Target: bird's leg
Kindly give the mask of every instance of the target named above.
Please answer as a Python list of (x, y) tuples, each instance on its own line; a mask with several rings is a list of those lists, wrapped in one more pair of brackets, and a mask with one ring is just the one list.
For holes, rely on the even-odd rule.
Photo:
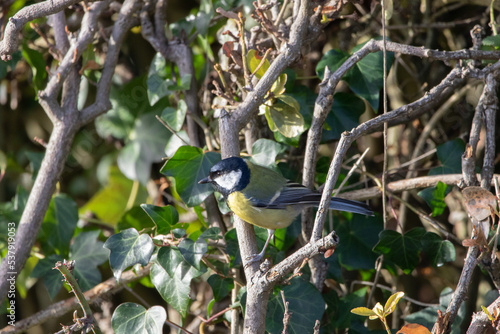
[(268, 237), (262, 250), (260, 253), (251, 255), (246, 258), (247, 262), (245, 265), (245, 267), (252, 263), (260, 261), (264, 256), (265, 252), (266, 249), (272, 237), (274, 236), (275, 230), (271, 229), (268, 229)]

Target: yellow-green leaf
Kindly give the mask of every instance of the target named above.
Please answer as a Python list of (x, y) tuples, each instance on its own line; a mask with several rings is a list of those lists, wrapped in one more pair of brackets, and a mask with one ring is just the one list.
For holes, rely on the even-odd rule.
[(378, 317), (382, 319), (385, 318), (384, 312), (384, 308), (382, 306), (378, 301), (377, 303), (372, 310)]
[(282, 73), (274, 83), (271, 88), (271, 92), (275, 95), (273, 96), (278, 96), (284, 93), (285, 91), (285, 85), (287, 81), (287, 77), (286, 73)]
[(266, 119), (267, 119), (270, 130), (274, 132), (278, 131), (278, 130), (272, 118), (271, 113), (271, 107), (270, 107), (263, 105), (263, 111), (264, 109)]
[(278, 102), (271, 106), (267, 106), (266, 115), (270, 128), (273, 132), (278, 131), (284, 136), (288, 138), (292, 138), (301, 134), (305, 129), (303, 116), (299, 113), (300, 105), (293, 97), (285, 95), (280, 95), (278, 98)]
[(487, 309), (485, 306), (481, 305), (481, 307), (483, 311), (487, 316), (490, 321), (494, 321), (495, 319)]
[(398, 292), (390, 296), (385, 305), (384, 310), (384, 314), (387, 315), (393, 312), (394, 311), (396, 306), (400, 299), (404, 296), (404, 292)]
[(352, 308), (351, 313), (352, 313), (363, 316), (376, 316), (374, 312), (370, 309), (365, 307), (358, 307), (353, 309)]
[[(263, 57), (259, 56), (257, 51), (253, 49), (252, 49), (248, 51), (247, 56), (247, 62), (249, 66), (250, 72), (253, 73), (257, 68), (261, 62)], [(262, 77), (270, 66), (270, 62), (266, 59), (262, 65), (255, 74), (255, 76), (259, 79)]]

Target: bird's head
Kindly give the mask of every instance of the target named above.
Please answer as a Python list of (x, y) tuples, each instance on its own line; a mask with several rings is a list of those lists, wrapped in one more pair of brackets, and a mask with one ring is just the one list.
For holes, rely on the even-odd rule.
[(226, 197), (234, 191), (240, 191), (248, 185), (250, 178), (250, 170), (246, 162), (242, 158), (236, 157), (232, 157), (222, 160), (213, 166), (210, 170), (209, 176), (197, 182), (201, 184), (211, 183), (216, 190)]

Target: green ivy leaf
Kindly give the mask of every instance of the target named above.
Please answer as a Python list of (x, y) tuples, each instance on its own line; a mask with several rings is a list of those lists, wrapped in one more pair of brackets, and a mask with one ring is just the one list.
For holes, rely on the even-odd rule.
[(446, 204), (444, 200), (446, 196), (451, 190), (447, 185), (439, 181), (435, 187), (428, 188), (418, 192), (418, 195), (423, 198), (432, 209), (432, 218), (443, 214), (445, 207), (446, 209)]
[[(285, 300), (289, 303), (289, 310), (292, 314), (289, 324), (287, 328), (289, 333), (294, 334), (310, 333), (317, 319), (320, 321), (325, 310), (325, 303), (319, 291), (310, 283), (302, 278), (296, 277), (291, 280), (291, 284), (282, 287), (285, 296)], [(266, 330), (270, 333), (281, 333), (283, 326), (284, 304), (278, 288), (276, 288), (274, 293), (269, 300), (266, 318)]]
[(141, 305), (133, 303), (122, 303), (115, 310), (112, 317), (112, 326), (115, 334), (128, 334), (132, 333), (141, 334), (161, 334), (167, 316), (164, 308), (159, 306), (153, 306), (147, 310)]
[(68, 255), (70, 242), (79, 219), (77, 205), (69, 196), (63, 195), (56, 195), (51, 200), (39, 233), (39, 239), (46, 254), (56, 253), (65, 257)]
[(109, 258), (114, 277), (119, 280), (122, 272), (128, 267), (139, 263), (144, 266), (148, 264), (154, 249), (154, 245), (152, 239), (146, 234), (139, 234), (135, 229), (131, 228), (112, 236), (104, 243), (103, 247), (109, 249), (111, 252)]
[[(184, 123), (185, 118), (187, 111), (187, 106), (184, 100), (180, 100), (178, 104), (177, 108), (170, 107), (166, 107), (162, 109), (161, 118), (175, 131), (180, 131)], [(161, 99), (164, 100), (169, 100), (167, 99)], [(162, 102), (160, 101), (158, 104)]]
[(168, 160), (161, 170), (161, 173), (175, 178), (175, 187), (182, 200), (190, 207), (199, 205), (213, 192), (213, 188), (209, 185), (205, 184), (198, 184), (198, 181), (208, 176), (211, 167), (220, 160), (220, 154), (213, 152), (208, 152), (204, 153), (200, 148), (189, 146), (181, 146), (170, 160)]
[(148, 204), (141, 204), (141, 207), (147, 214), (156, 225), (158, 234), (169, 234), (172, 229), (176, 228), (181, 227), (181, 225), (177, 226), (179, 219), (179, 215), (177, 211), (174, 207), (170, 205), (162, 207), (152, 205)]
[[(379, 105), (379, 99), (380, 91), (383, 86), (383, 56), (381, 51), (369, 54), (354, 65), (346, 74), (343, 79), (348, 83), (352, 91), (362, 98), (368, 101), (372, 108), (377, 112)], [(337, 50), (329, 50), (322, 58), (315, 69), (319, 77), (323, 79), (325, 66), (328, 66), (331, 72), (335, 71), (349, 58), (350, 54)], [(394, 59), (394, 52), (387, 52), (387, 67), (389, 71)], [(354, 53), (363, 47), (367, 43), (363, 43), (353, 48), (352, 52)]]
[(159, 263), (154, 263), (151, 269), (151, 280), (162, 297), (166, 301), (185, 318), (191, 300), (189, 296), (190, 292), (190, 283), (192, 279), (200, 276), (207, 270), (203, 266), (201, 270), (197, 270), (184, 260), (179, 250), (171, 247), (163, 247), (158, 251), (157, 262)]
[(462, 173), (461, 164), (461, 157), (465, 150), (465, 142), (461, 139), (457, 138), (440, 145), (436, 149), (438, 158), (442, 166), (434, 168), (430, 170), (429, 175), (454, 174), (458, 174)]
[(359, 118), (365, 111), (365, 102), (355, 95), (350, 93), (339, 92), (335, 94), (331, 111), (326, 118), (326, 126), (329, 127), (322, 130), (322, 142), (334, 141), (340, 139), (341, 135), (344, 131), (348, 131), (358, 126), (359, 124)]
[[(444, 313), (446, 312), (446, 309), (450, 302), (453, 291), (451, 288), (445, 288), (441, 293), (439, 301), (439, 306), (432, 306), (406, 316), (405, 321), (409, 323), (417, 323), (422, 325), (426, 327), (431, 330), (438, 319), (438, 315), (437, 311), (439, 310)], [(451, 333), (460, 333), (461, 331), (460, 327), (463, 320), (465, 316), (466, 310), (465, 304), (462, 304), (458, 312), (457, 316), (451, 326)]]
[(218, 240), (222, 238), (220, 228), (216, 227), (210, 227), (202, 233), (199, 237), (199, 238), (215, 240)]
[(198, 270), (201, 270), (200, 262), (204, 254), (208, 251), (208, 247), (206, 242), (203, 238), (198, 238), (196, 242), (188, 238), (185, 238), (179, 243), (178, 248), (181, 254), (185, 260), (187, 262)]
[[(331, 73), (335, 71), (349, 58), (350, 54), (346, 52), (342, 51), (338, 49), (332, 49), (325, 53), (316, 66), (316, 72), (319, 78), (323, 80), (326, 66), (328, 67)], [(346, 73), (346, 77), (343, 79), (346, 79), (347, 75)]]
[(399, 266), (406, 274), (410, 274), (412, 270), (416, 267), (419, 261), (419, 256), (422, 249), (422, 239), (425, 234), (425, 230), (422, 228), (415, 228), (403, 234), (401, 234), (392, 230), (383, 230), (379, 236), (381, 238), (373, 250), (385, 255), (387, 259)]
[(492, 36), (489, 36), (485, 37), (482, 41), (481, 50), (496, 50), (500, 49), (500, 35), (496, 35)]
[(147, 95), (147, 91), (143, 76), (131, 80), (127, 84), (120, 86), (111, 86), (110, 99), (112, 105), (112, 109), (100, 116), (96, 118), (95, 124), (97, 133), (103, 138), (113, 137), (120, 139), (126, 139), (132, 131), (135, 126), (136, 119), (142, 114), (151, 110)]
[(55, 264), (59, 261), (63, 261), (65, 257), (55, 254), (51, 255), (39, 260), (31, 273), (31, 276), (37, 278), (41, 278), (48, 292), (50, 298), (53, 299), (58, 293), (63, 285), (63, 279), (59, 271), (54, 269)]
[(336, 232), (342, 241), (338, 246), (334, 252), (338, 254), (340, 264), (349, 270), (356, 270), (363, 269), (368, 270), (374, 268), (375, 262), (378, 256), (373, 250), (378, 241), (378, 235), (383, 229), (383, 223), (379, 217), (368, 217), (360, 215), (353, 215), (352, 219), (346, 222), (343, 222), (336, 227)]
[(154, 223), (143, 209), (139, 206), (134, 206), (129, 210), (125, 212), (118, 222), (116, 226), (116, 230), (120, 231), (125, 230), (129, 228), (134, 228), (137, 230), (142, 230), (148, 228), (152, 228), (156, 227), (155, 223)]
[(134, 128), (129, 135), (128, 142), (124, 148), (120, 151), (117, 162), (120, 169), (124, 175), (133, 180), (139, 180), (143, 185), (147, 183), (150, 177), (151, 165), (156, 162), (160, 162), (164, 152), (166, 140), (172, 135), (155, 117), (156, 113), (152, 112), (141, 115), (136, 121)]
[[(15, 69), (18, 62), (22, 57), (22, 53), (19, 49), (11, 54), (11, 59), (6, 61), (1, 61), (0, 64), (0, 80), (4, 79), (9, 71), (11, 71)], [(10, 13), (9, 16), (10, 18)]]
[(260, 165), (269, 167), (275, 165), (276, 158), (278, 154), (282, 153), (287, 149), (284, 145), (268, 139), (261, 138), (254, 142), (252, 149), (252, 159), (255, 163)]
[(426, 255), (431, 259), (433, 265), (438, 267), (442, 266), (445, 262), (451, 262), (455, 261), (456, 255), (455, 249), (453, 245), (450, 241), (446, 240), (442, 240), (440, 236), (432, 232), (427, 232), (424, 236), (422, 241), (423, 245), (423, 250)]
[(109, 251), (102, 246), (105, 244), (97, 239), (100, 233), (99, 229), (94, 231), (86, 232), (82, 232), (75, 237), (71, 246), (69, 256), (70, 260), (75, 260), (75, 267), (73, 272), (82, 291), (86, 291), (92, 288), (101, 282), (102, 279), (101, 274), (97, 266), (103, 263), (108, 259)]
[(44, 152), (25, 151), (25, 154), (29, 161), (29, 165), (32, 173), (32, 180), (35, 180), (37, 176), (41, 166), (42, 161), (45, 155), (45, 152)]
[(183, 90), (189, 90), (191, 83), (191, 75), (181, 76), (179, 84), (174, 81), (171, 77), (171, 73), (167, 70), (169, 67), (167, 63), (161, 54), (157, 52), (152, 61), (149, 70), (147, 80), (147, 96), (148, 96), (150, 105), (155, 105), (158, 101), (166, 96), (171, 95), (173, 92)]
[[(133, 186), (133, 181), (125, 177), (116, 166), (111, 166), (109, 169), (108, 183), (95, 194), (79, 211), (83, 214), (88, 211), (92, 212), (101, 220), (110, 224), (115, 224), (119, 221), (126, 211), (127, 205)], [(148, 193), (144, 186), (139, 185), (139, 188), (134, 205), (137, 205), (147, 200)], [(140, 230), (145, 226), (136, 228)]]
[(207, 280), (208, 283), (211, 287), (212, 288), (215, 301), (219, 301), (226, 297), (231, 291), (234, 287), (234, 281), (230, 278), (223, 278), (216, 274), (212, 274)]

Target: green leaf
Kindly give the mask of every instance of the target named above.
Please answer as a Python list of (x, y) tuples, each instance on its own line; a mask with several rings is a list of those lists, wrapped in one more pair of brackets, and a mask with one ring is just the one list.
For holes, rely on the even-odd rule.
[[(254, 73), (255, 70), (259, 65), (262, 61), (263, 56), (260, 56), (258, 52), (254, 49), (250, 49), (247, 54), (247, 61), (251, 73)], [(259, 79), (261, 79), (270, 66), (270, 62), (266, 59), (263, 64), (255, 74), (255, 76)], [(285, 81), (286, 83), (286, 78)]]
[(340, 139), (341, 135), (344, 131), (349, 131), (358, 126), (359, 124), (359, 118), (365, 111), (365, 103), (358, 97), (354, 94), (340, 92), (335, 94), (331, 111), (326, 118), (326, 125), (328, 128), (323, 129), (322, 136), (322, 142), (326, 142)]
[(208, 176), (211, 167), (220, 160), (220, 154), (213, 152), (204, 153), (200, 148), (189, 146), (181, 146), (174, 156), (162, 167), (161, 173), (175, 178), (175, 187), (182, 200), (190, 207), (199, 205), (213, 192), (213, 188), (207, 184), (198, 184), (198, 181)]
[(154, 223), (143, 209), (139, 206), (133, 206), (130, 210), (126, 211), (120, 219), (116, 226), (116, 230), (120, 231), (125, 230), (129, 228), (134, 228), (137, 230), (142, 230), (148, 228), (153, 228), (157, 226)]
[(33, 81), (34, 87), (36, 92), (41, 89), (42, 89), (45, 84), (45, 80), (47, 76), (46, 68), (47, 64), (43, 57), (42, 53), (35, 50), (31, 49), (25, 44), (23, 44), (22, 54), (24, 59), (27, 61), (31, 68), (33, 75)]
[(189, 296), (190, 292), (190, 283), (192, 279), (201, 276), (207, 269), (202, 266), (202, 270), (198, 270), (185, 261), (182, 257), (179, 250), (169, 247), (162, 247), (158, 253), (157, 259), (158, 263), (154, 263), (151, 269), (151, 280), (162, 297), (166, 301), (185, 318), (191, 300)]
[[(110, 224), (116, 224), (124, 214), (127, 208), (127, 204), (133, 187), (133, 182), (124, 176), (116, 166), (111, 166), (109, 169), (109, 176), (107, 185), (102, 188), (80, 209), (80, 213), (84, 214), (88, 211), (92, 212), (101, 220)], [(144, 186), (139, 185), (138, 193), (133, 204), (137, 205), (147, 200), (148, 193)], [(137, 228), (139, 230), (146, 226), (147, 225)]]
[(282, 95), (285, 91), (285, 87), (287, 80), (287, 75), (284, 73), (283, 72), (273, 84), (271, 88), (271, 92), (274, 96), (278, 96)]
[(171, 94), (176, 91), (189, 89), (191, 84), (191, 74), (180, 77), (179, 84), (172, 79), (172, 74), (168, 69), (167, 63), (161, 54), (157, 53), (154, 57), (151, 63), (148, 74), (147, 83), (147, 96), (148, 96), (150, 105), (154, 105), (161, 99)]
[(422, 246), (421, 240), (425, 234), (425, 230), (422, 228), (415, 228), (403, 234), (404, 235), (392, 230), (385, 230), (380, 233), (380, 240), (374, 248), (375, 251), (385, 255), (387, 259), (393, 262), (401, 268), (406, 274), (410, 274), (412, 270), (416, 267), (419, 261), (419, 257)]
[(389, 298), (386, 303), (384, 307), (384, 315), (386, 316), (393, 312), (395, 309), (400, 299), (404, 296), (404, 292), (397, 292), (392, 295)]
[(451, 187), (449, 187), (445, 184), (440, 181), (435, 187), (428, 188), (418, 192), (418, 195), (423, 198), (432, 209), (432, 218), (443, 214), (445, 207), (446, 209), (446, 204), (444, 200), (447, 194), (451, 191)]
[(300, 113), (303, 115), (305, 128), (307, 129), (310, 127), (314, 111), (315, 103), (317, 95), (306, 86), (302, 85), (296, 85), (291, 88), (287, 88), (287, 94), (295, 99), (298, 103), (300, 107)]
[(366, 287), (348, 294), (345, 296), (339, 299), (336, 293), (324, 295), (328, 306), (326, 311), (328, 319), (332, 319), (329, 328), (332, 330), (328, 332), (335, 332), (334, 329), (351, 328), (358, 322), (362, 322), (366, 320), (366, 318), (351, 313), (351, 310), (355, 308), (360, 307), (366, 303), (367, 289)]
[[(11, 59), (6, 61), (0, 61), (0, 80), (4, 79), (9, 71), (11, 71), (15, 69), (18, 62), (22, 57), (22, 53), (19, 49), (11, 54)], [(10, 18), (10, 13), (9, 16)]]
[(332, 49), (325, 53), (316, 66), (316, 72), (319, 78), (323, 80), (326, 66), (327, 66), (332, 74), (335, 71), (349, 58), (350, 54), (342, 51), (338, 49)]
[[(348, 83), (352, 91), (369, 102), (369, 103), (376, 112), (379, 106), (379, 99), (380, 91), (383, 86), (383, 56), (381, 51), (369, 54), (354, 65), (346, 74), (343, 79)], [(323, 79), (325, 66), (328, 66), (332, 74), (349, 58), (350, 54), (337, 50), (331, 50), (322, 57), (316, 68), (316, 73)], [(387, 69), (389, 70), (392, 65), (394, 58), (394, 52), (387, 52)], [(364, 46), (366, 42), (353, 48), (352, 52), (354, 53)]]
[(177, 135), (172, 135), (167, 141), (165, 149), (165, 154), (168, 158), (172, 157), (181, 146), (186, 146), (189, 141), (189, 137), (186, 131), (182, 130), (178, 132), (177, 131)]
[(264, 104), (265, 115), (270, 127), (273, 132), (278, 131), (286, 137), (291, 138), (300, 135), (305, 129), (303, 116), (300, 113), (300, 105), (293, 97), (286, 95), (281, 95), (277, 97), (277, 102), (270, 106)]
[[(178, 104), (177, 108), (170, 107), (166, 107), (162, 110), (161, 117), (174, 131), (179, 131), (183, 126), (187, 110), (187, 106), (184, 100), (180, 100)], [(159, 103), (162, 101), (158, 102)]]
[(465, 150), (465, 142), (461, 139), (457, 138), (440, 145), (436, 149), (438, 158), (442, 166), (434, 168), (430, 170), (429, 175), (454, 174), (458, 174), (462, 173), (461, 164), (461, 157)]
[(200, 238), (207, 239), (218, 240), (222, 238), (220, 228), (216, 227), (210, 227), (202, 233), (199, 237)]
[(112, 109), (100, 116), (96, 118), (95, 124), (97, 132), (102, 138), (115, 137), (113, 138), (123, 139), (127, 138), (134, 128), (136, 120), (140, 115), (151, 109), (149, 103), (147, 95), (147, 91), (144, 80), (144, 75), (133, 79), (125, 85), (111, 87), (110, 98)]
[(383, 229), (383, 222), (379, 216), (372, 217), (368, 217), (360, 215), (353, 215), (352, 219), (346, 222), (343, 222), (336, 227), (336, 231), (341, 241), (334, 252), (338, 254), (341, 265), (349, 270), (357, 270), (362, 269), (369, 270), (374, 268), (375, 262), (378, 256), (373, 250), (378, 241), (378, 235)]
[(170, 205), (162, 207), (152, 205), (148, 204), (141, 204), (141, 207), (147, 214), (156, 225), (158, 234), (169, 234), (172, 229), (179, 227), (175, 225), (179, 222), (179, 215), (177, 211), (174, 207)]
[(7, 168), (7, 157), (4, 152), (0, 150), (0, 181), (1, 181), (4, 175)]
[(276, 158), (278, 154), (282, 153), (287, 149), (284, 145), (268, 139), (261, 138), (254, 142), (252, 149), (252, 160), (257, 164), (264, 166), (271, 166), (275, 165)]
[(63, 285), (63, 278), (60, 272), (54, 269), (55, 265), (58, 261), (63, 261), (65, 257), (55, 254), (51, 255), (39, 260), (31, 273), (31, 276), (37, 278), (41, 278), (48, 292), (51, 299), (54, 299), (60, 290)]
[(156, 162), (160, 162), (164, 152), (166, 141), (172, 134), (155, 118), (155, 113), (151, 112), (142, 115), (136, 120), (134, 128), (129, 135), (128, 142), (124, 148), (120, 151), (117, 162), (120, 169), (126, 177), (133, 180), (137, 180), (146, 185), (150, 177), (151, 165)]
[(492, 36), (489, 36), (485, 37), (482, 41), (481, 50), (498, 50), (500, 47), (500, 35), (496, 35)]
[(231, 291), (234, 287), (234, 281), (230, 278), (223, 278), (216, 274), (212, 274), (207, 280), (208, 283), (211, 287), (212, 288), (215, 301), (219, 301), (226, 297)]
[(423, 245), (423, 250), (426, 255), (431, 259), (433, 265), (438, 267), (442, 266), (445, 262), (451, 262), (455, 261), (456, 255), (455, 249), (453, 245), (450, 241), (446, 240), (442, 240), (440, 236), (432, 232), (427, 232), (424, 236), (422, 241)]
[[(291, 280), (291, 284), (282, 287), (285, 296), (285, 300), (289, 303), (289, 310), (292, 314), (288, 327), (288, 333), (295, 334), (311, 333), (316, 320), (321, 320), (325, 309), (325, 303), (319, 291), (310, 283), (302, 278), (296, 277)], [(281, 333), (283, 326), (284, 305), (282, 299), (279, 289), (275, 289), (275, 293), (269, 300), (266, 318), (266, 330), (270, 333)]]
[(189, 238), (185, 238), (179, 243), (178, 248), (181, 254), (185, 260), (187, 262), (198, 270), (201, 270), (200, 262), (204, 254), (208, 251), (208, 247), (206, 242), (204, 239), (200, 238), (195, 242)]
[(75, 276), (82, 291), (86, 291), (92, 288), (101, 282), (102, 279), (101, 274), (97, 266), (103, 263), (108, 259), (109, 251), (102, 246), (105, 244), (97, 239), (100, 233), (99, 229), (94, 231), (86, 232), (82, 232), (75, 237), (70, 248), (69, 260), (75, 260), (75, 267), (73, 273)]
[(128, 334), (132, 333), (137, 334), (161, 334), (167, 316), (164, 308), (160, 306), (153, 306), (147, 310), (141, 305), (133, 303), (122, 303), (115, 310), (112, 317), (112, 325), (114, 333), (119, 334)]
[(42, 161), (45, 155), (45, 152), (26, 151), (25, 154), (28, 159), (30, 163), (30, 167), (32, 174), (32, 180), (35, 180), (37, 176), (41, 166)]
[[(424, 326), (431, 330), (436, 322), (438, 317), (437, 310), (439, 310), (444, 314), (449, 303), (450, 303), (453, 292), (452, 288), (445, 288), (441, 293), (438, 307), (434, 306), (426, 308), (417, 312), (410, 314), (405, 317), (405, 321), (409, 323), (416, 323)], [(460, 327), (462, 322), (464, 319), (466, 311), (466, 305), (462, 304), (454, 321), (451, 325), (451, 333), (460, 333), (461, 331)]]
[(364, 316), (372, 316), (376, 315), (374, 311), (368, 308), (364, 307), (358, 307), (351, 310), (351, 313), (353, 313), (357, 315)]
[(76, 203), (69, 197), (65, 195), (55, 195), (52, 199), (46, 212), (42, 226), (39, 233), (39, 239), (44, 250), (48, 254), (56, 253), (65, 257), (68, 255), (69, 249), (69, 244), (73, 236), (74, 231), (78, 222), (78, 211)]
[(105, 242), (103, 247), (110, 250), (110, 264), (114, 276), (118, 281), (122, 272), (128, 267), (139, 263), (144, 266), (148, 264), (154, 249), (154, 245), (152, 239), (146, 234), (139, 235), (139, 234), (135, 229), (131, 228), (112, 236)]

